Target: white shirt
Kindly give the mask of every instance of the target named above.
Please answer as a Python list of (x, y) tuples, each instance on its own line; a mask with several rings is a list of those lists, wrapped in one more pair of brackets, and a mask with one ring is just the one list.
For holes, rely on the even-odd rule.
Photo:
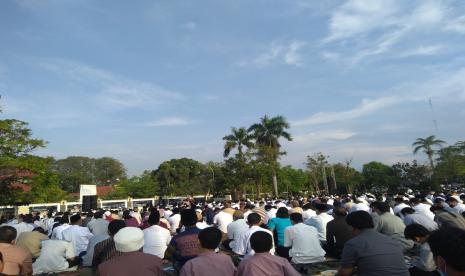
[[(250, 244), (250, 238), (252, 234), (258, 231), (263, 231), (268, 233), (272, 236), (273, 236), (272, 232), (266, 229), (262, 228), (258, 226), (252, 226), (245, 232), (241, 234), (237, 240), (234, 245), (233, 252), (239, 255), (243, 255), (247, 257), (253, 255), (255, 253)], [(273, 246), (270, 252), (273, 256), (275, 251), (274, 243), (273, 241)]]
[(54, 239), (58, 239), (62, 240), (63, 239), (62, 232), (67, 229), (70, 225), (68, 224), (63, 224), (54, 228), (52, 234), (51, 238)]
[(163, 259), (166, 250), (171, 240), (171, 236), (170, 231), (164, 228), (157, 225), (153, 225), (143, 230), (144, 236), (144, 241), (143, 252), (157, 256)]
[(171, 233), (176, 233), (176, 231), (179, 226), (181, 218), (180, 214), (175, 214), (167, 218), (168, 222), (169, 221), (171, 227), (170, 228)]
[(230, 248), (234, 248), (236, 243), (239, 238), (240, 235), (248, 231), (249, 230), (249, 226), (245, 220), (246, 219), (238, 219), (230, 223), (227, 227), (227, 231), (228, 239), (229, 239), (233, 240), (229, 243)]
[(220, 229), (223, 233), (227, 233), (227, 226), (231, 223), (233, 222), (233, 216), (227, 212), (221, 211), (214, 217), (213, 221), (216, 226), (217, 224), (218, 229)]
[(401, 215), (401, 213), (400, 213), (402, 209), (409, 207), (410, 207), (410, 206), (402, 202), (402, 203), (397, 204), (399, 205), (394, 206), (393, 211), (395, 215), (399, 215), (397, 214)]
[(72, 243), (75, 251), (75, 255), (78, 256), (82, 252), (86, 251), (88, 244), (90, 239), (93, 235), (87, 227), (84, 227), (76, 225), (72, 225), (62, 232), (63, 240), (64, 240), (68, 241)]
[(65, 271), (69, 269), (69, 265), (67, 260), (75, 257), (73, 245), (69, 242), (60, 240), (45, 240), (41, 242), (42, 247), (41, 249), (41, 253), (37, 260), (32, 264), (33, 270), (33, 275), (38, 274), (52, 272), (58, 272)]
[(326, 213), (321, 213), (305, 221), (305, 224), (315, 227), (317, 229), (320, 242), (321, 241), (326, 241), (326, 227), (328, 222), (333, 220), (334, 218)]
[(433, 220), (434, 220), (434, 213), (430, 211), (431, 206), (426, 204), (420, 203), (412, 207), (414, 210), (420, 213), (422, 213), (428, 216), (429, 217)]
[[(266, 212), (266, 222), (264, 223), (268, 223), (269, 219), (270, 221), (271, 219), (276, 217), (277, 209), (275, 208), (271, 208), (270, 210)], [(244, 218), (246, 218), (245, 215)]]
[(414, 223), (419, 224), (423, 226), (431, 232), (438, 229), (438, 226), (436, 222), (429, 217), (422, 213), (417, 212), (412, 214), (407, 214), (407, 215), (403, 217), (404, 224), (407, 226)]
[(104, 235), (108, 233), (108, 229), (109, 221), (105, 220), (101, 218), (97, 218), (99, 219), (92, 219), (87, 225), (87, 226), (91, 232), (95, 235)]
[(299, 223), (285, 229), (285, 236), (284, 247), (291, 247), (289, 255), (292, 259), (292, 263), (310, 263), (321, 262), (325, 260), (325, 252), (321, 247), (318, 235), (318, 231), (313, 227), (307, 225), (303, 223)]
[(351, 208), (349, 212), (350, 213), (357, 211), (361, 211), (359, 210), (365, 211), (369, 213), (372, 213), (370, 212), (370, 208), (367, 204), (363, 203), (354, 203)]
[(459, 203), (454, 207), (453, 206), (452, 211), (460, 215), (462, 215), (463, 212), (465, 212), (465, 204)]
[(26, 232), (30, 232), (35, 228), (32, 224), (28, 224), (24, 222), (20, 222), (20, 223), (12, 225), (16, 230), (17, 232), (16, 238), (18, 238), (19, 237), (21, 233)]
[(303, 211), (302, 216), (304, 221), (308, 219), (317, 215), (315, 211), (311, 209), (308, 209)]

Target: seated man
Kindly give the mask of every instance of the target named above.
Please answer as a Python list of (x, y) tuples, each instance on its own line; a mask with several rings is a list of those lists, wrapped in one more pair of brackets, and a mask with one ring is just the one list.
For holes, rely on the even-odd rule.
[(159, 212), (155, 209), (151, 213), (147, 221), (150, 226), (143, 230), (144, 234), (144, 243), (143, 252), (157, 256), (163, 258), (166, 250), (171, 240), (171, 236), (170, 231), (158, 225), (160, 220), (160, 216)]
[(347, 213), (346, 209), (342, 207), (336, 207), (333, 211), (334, 220), (327, 223), (326, 240), (327, 242), (324, 248), (326, 251), (328, 256), (339, 259), (341, 255), (345, 242), (351, 238), (351, 229), (345, 220)]
[(306, 264), (310, 263), (321, 262), (325, 260), (325, 251), (321, 247), (318, 237), (318, 233), (316, 229), (303, 223), (303, 218), (301, 213), (295, 212), (290, 215), (290, 218), (293, 225), (285, 229), (285, 238), (284, 247), (289, 248), (287, 256), (281, 256), (292, 258), (292, 262), (298, 264)]
[(39, 257), (41, 250), (41, 241), (49, 239), (47, 235), (44, 234), (44, 230), (42, 228), (38, 227), (31, 232), (24, 232), (20, 234), (16, 242), (16, 245), (24, 249), (28, 250), (31, 254), (33, 258), (35, 258)]
[(347, 223), (352, 227), (352, 234), (353, 238), (346, 242), (342, 253), (340, 265), (337, 276), (343, 276), (352, 275), (356, 272), (358, 276), (373, 275), (410, 276), (405, 263), (402, 249), (399, 243), (391, 238), (374, 230), (374, 225), (372, 217), (368, 212), (362, 211), (356, 211), (349, 214), (346, 218)]
[(15, 245), (15, 241), (17, 234), (16, 228), (9, 226), (2, 226), (0, 229), (0, 252), (3, 256), (3, 273), (9, 275), (32, 275), (32, 258), (31, 254), (27, 251)]
[(227, 226), (227, 231), (228, 239), (224, 240), (223, 245), (224, 248), (228, 250), (232, 250), (234, 247), (235, 242), (237, 241), (240, 235), (248, 230), (249, 226), (244, 218), (243, 213), (242, 211), (238, 210), (236, 210), (233, 215), (233, 219), (234, 221)]
[(312, 226), (316, 228), (318, 232), (320, 242), (323, 244), (327, 243), (326, 242), (326, 231), (327, 223), (334, 219), (331, 215), (327, 214), (328, 206), (325, 204), (320, 203), (315, 206), (317, 215), (312, 217), (305, 221), (305, 224)]
[(250, 240), (251, 248), (254, 250), (255, 254), (241, 261), (237, 271), (237, 276), (247, 276), (251, 275), (256, 276), (300, 276), (300, 273), (297, 272), (287, 260), (287, 259), (272, 255), (270, 252), (273, 246), (273, 238), (270, 233), (263, 231), (256, 231), (251, 235)]
[(231, 276), (235, 275), (236, 269), (230, 257), (220, 253), (216, 253), (215, 250), (220, 243), (222, 236), (222, 232), (218, 229), (214, 227), (209, 227), (204, 229), (199, 233), (198, 237), (201, 247), (201, 253), (195, 258), (187, 262), (182, 268), (180, 272), (180, 276), (201, 276), (207, 274), (212, 275)]
[[(232, 248), (234, 253), (243, 256), (249, 256), (255, 254), (250, 244), (250, 238), (253, 233), (260, 231), (266, 232), (271, 235), (273, 235), (272, 232), (259, 226), (261, 223), (261, 216), (255, 213), (250, 213), (247, 218), (247, 222), (249, 226), (249, 229), (240, 235), (236, 242), (234, 244), (234, 248)], [(274, 254), (275, 250), (273, 242), (270, 253)]]
[(90, 239), (93, 235), (87, 227), (81, 227), (82, 221), (80, 213), (75, 215), (71, 216), (70, 220), (71, 224), (68, 228), (63, 231), (62, 235), (64, 240), (68, 241), (72, 243), (75, 251), (75, 255), (79, 257), (85, 255), (88, 244)]
[(397, 241), (404, 251), (412, 248), (414, 244), (413, 241), (407, 240), (404, 235), (405, 225), (403, 221), (398, 217), (390, 213), (390, 205), (386, 202), (377, 201), (372, 203), (371, 205), (374, 212), (373, 212), (372, 216), (374, 224), (374, 229), (383, 234), (388, 236)]
[(438, 226), (436, 222), (428, 216), (422, 213), (420, 213), (409, 207), (406, 207), (400, 211), (402, 215), (404, 223), (407, 226), (413, 224), (418, 224), (422, 225), (427, 229), (430, 231), (438, 230)]
[(465, 264), (464, 260), (465, 252), (465, 231), (457, 228), (440, 228), (440, 229), (432, 233), (428, 240), (428, 242), (434, 257), (437, 266), (442, 275), (455, 276), (461, 276), (465, 275)]
[(109, 238), (100, 242), (95, 245), (92, 260), (92, 267), (95, 269), (102, 263), (107, 261), (117, 256), (121, 256), (121, 252), (116, 251), (115, 243), (114, 241), (114, 237), (122, 228), (126, 227), (125, 221), (117, 219), (113, 219), (109, 224), (108, 228), (108, 232)]
[(200, 244), (198, 239), (198, 235), (200, 231), (196, 226), (197, 221), (197, 217), (194, 209), (183, 209), (181, 212), (181, 224), (185, 227), (185, 231), (178, 234), (173, 237), (165, 253), (165, 258), (173, 260), (173, 266), (177, 269), (181, 269), (185, 262), (197, 256), (200, 252)]
[(33, 268), (34, 274), (49, 273), (54, 273), (66, 271), (76, 270), (79, 260), (75, 256), (75, 252), (72, 243), (62, 240), (42, 240), (42, 246), (41, 253), (39, 257), (33, 264)]
[(162, 268), (162, 260), (158, 257), (154, 255), (143, 253), (142, 248), (144, 245), (144, 235), (141, 229), (134, 227), (124, 227), (114, 237), (114, 239), (116, 250), (123, 254), (114, 258), (99, 265), (98, 270), (98, 275), (103, 276), (126, 276), (130, 275), (139, 276), (161, 276), (165, 274)]
[(409, 268), (410, 276), (425, 276), (430, 275), (432, 276), (437, 275), (436, 271), (436, 267), (431, 250), (427, 241), (431, 233), (428, 229), (423, 226), (419, 224), (409, 224), (405, 229), (405, 237), (414, 241), (415, 242), (420, 244), (419, 253), (419, 259), (413, 263), (413, 267)]

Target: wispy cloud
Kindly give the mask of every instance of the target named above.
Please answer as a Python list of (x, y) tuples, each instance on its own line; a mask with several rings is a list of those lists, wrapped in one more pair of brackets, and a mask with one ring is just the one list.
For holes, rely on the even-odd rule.
[(445, 74), (436, 78), (418, 85), (412, 84), (386, 91), (384, 94), (393, 94), (390, 96), (386, 96), (373, 99), (362, 99), (361, 103), (355, 107), (347, 110), (331, 112), (321, 112), (314, 114), (307, 118), (290, 122), (292, 126), (299, 126), (316, 125), (339, 122), (351, 120), (364, 116), (372, 114), (379, 111), (402, 103), (424, 101), (431, 97), (435, 97), (439, 98), (444, 102), (458, 102), (465, 101), (465, 68), (451, 74)]
[(114, 110), (139, 107), (150, 106), (183, 99), (184, 97), (180, 93), (168, 90), (158, 85), (149, 82), (132, 80), (105, 70), (93, 67), (82, 63), (60, 59), (47, 59), (39, 62), (40, 66), (57, 74), (69, 80), (94, 87), (96, 91), (92, 97), (95, 104), (106, 110)]
[(150, 122), (146, 123), (145, 126), (152, 127), (166, 127), (181, 126), (190, 125), (194, 123), (194, 122), (184, 117), (165, 117), (167, 118), (163, 118)]
[(294, 135), (293, 142), (298, 144), (305, 143), (319, 143), (327, 141), (339, 141), (348, 139), (352, 137), (357, 134), (355, 132), (341, 129), (328, 129), (323, 131), (306, 133), (307, 134)]
[(302, 57), (299, 51), (305, 46), (305, 42), (296, 40), (294, 40), (287, 43), (272, 42), (270, 46), (262, 53), (257, 56), (257, 57), (250, 60), (244, 60), (237, 63), (234, 65), (243, 66), (255, 66), (261, 68), (269, 66), (275, 63), (278, 63), (295, 66), (301, 66), (303, 63)]
[(338, 7), (332, 14), (329, 23), (329, 33), (323, 40), (323, 44), (336, 43), (342, 45), (350, 44), (351, 48), (343, 48), (349, 52), (340, 53), (334, 50), (329, 56), (323, 51), (323, 58), (330, 61), (345, 59), (351, 65), (355, 65), (363, 61), (368, 61), (372, 58), (379, 56), (384, 57), (394, 49), (407, 53), (403, 55), (392, 55), (396, 57), (408, 57), (416, 55), (430, 55), (439, 53), (440, 48), (433, 48), (437, 45), (420, 47), (414, 50), (404, 42), (416, 34), (416, 39), (428, 40), (431, 32), (440, 33), (446, 30), (465, 34), (465, 16), (458, 17), (452, 14), (444, 1), (417, 1), (415, 5), (410, 5), (403, 1), (389, 0), (375, 0), (371, 1), (351, 0)]
[(428, 56), (435, 55), (439, 53), (440, 53), (443, 48), (443, 46), (441, 45), (431, 45), (429, 46), (420, 46), (414, 49), (405, 51), (405, 52), (399, 55), (399, 57), (406, 58), (404, 57), (421, 56)]

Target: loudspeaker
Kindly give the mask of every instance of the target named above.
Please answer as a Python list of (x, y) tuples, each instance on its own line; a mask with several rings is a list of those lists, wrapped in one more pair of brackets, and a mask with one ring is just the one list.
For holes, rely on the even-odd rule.
[(91, 196), (83, 196), (82, 202), (82, 206), (81, 211), (86, 212), (88, 212), (92, 210), (96, 210), (97, 208), (97, 196), (95, 195)]

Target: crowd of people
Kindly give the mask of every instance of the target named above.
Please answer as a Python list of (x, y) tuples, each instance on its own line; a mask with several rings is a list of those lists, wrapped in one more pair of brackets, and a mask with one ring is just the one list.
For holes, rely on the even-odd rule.
[(249, 200), (197, 203), (191, 198), (177, 204), (118, 210), (94, 210), (88, 213), (34, 212), (30, 214), (2, 218), (0, 229), (0, 275), (41, 275), (79, 270), (82, 275), (120, 276), (127, 275), (163, 275), (167, 272), (177, 275), (236, 275), (240, 276), (271, 275), (305, 275), (312, 265), (335, 259), (339, 265), (334, 275), (465, 275), (465, 194), (451, 193), (447, 195), (433, 192), (426, 195), (399, 194), (391, 196), (379, 195), (311, 196), (303, 198)]

